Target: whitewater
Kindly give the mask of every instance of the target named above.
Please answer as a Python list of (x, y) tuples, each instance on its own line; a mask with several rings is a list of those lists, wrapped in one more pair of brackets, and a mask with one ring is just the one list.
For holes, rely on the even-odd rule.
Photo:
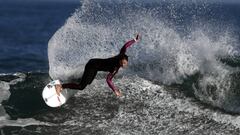
[[(155, 81), (168, 85), (175, 84), (182, 84), (192, 76), (197, 76), (191, 85), (194, 94), (198, 99), (202, 101), (229, 111), (239, 111), (239, 103), (234, 91), (239, 88), (235, 84), (239, 80), (235, 78), (239, 71), (238, 68), (231, 67), (224, 63), (221, 59), (239, 57), (237, 40), (231, 32), (228, 27), (215, 35), (210, 36), (215, 31), (211, 29), (215, 27), (213, 22), (203, 24), (203, 20), (195, 18), (192, 19), (203, 26), (193, 27), (197, 24), (188, 24), (191, 30), (187, 33), (182, 32), (178, 32), (176, 26), (167, 25), (168, 19), (163, 18), (164, 14), (156, 9), (160, 7), (151, 7), (151, 9), (146, 8), (146, 3), (142, 5), (135, 4), (127, 1), (108, 2), (98, 1), (83, 1), (82, 10), (76, 11), (73, 16), (68, 19), (65, 25), (56, 32), (49, 42), (48, 52), (50, 68), (49, 73), (52, 78), (56, 79), (69, 80), (81, 77), (85, 65), (88, 60), (92, 58), (105, 58), (113, 56), (118, 53), (125, 41), (133, 38), (135, 33), (141, 33), (142, 41), (127, 51), (127, 53), (130, 57), (130, 67), (127, 71), (131, 73), (148, 80)], [(169, 10), (174, 13), (177, 9), (179, 5), (170, 5)], [(208, 8), (206, 5), (195, 5), (197, 9)], [(179, 15), (176, 13), (171, 16)], [(184, 5), (187, 7), (192, 5)], [(207, 27), (207, 32), (204, 27)]]

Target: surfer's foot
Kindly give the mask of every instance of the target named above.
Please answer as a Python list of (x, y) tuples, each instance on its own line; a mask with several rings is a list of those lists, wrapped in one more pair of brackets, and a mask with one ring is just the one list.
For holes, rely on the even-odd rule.
[(56, 84), (55, 87), (57, 95), (60, 96), (60, 93), (62, 89), (62, 85), (60, 84)]

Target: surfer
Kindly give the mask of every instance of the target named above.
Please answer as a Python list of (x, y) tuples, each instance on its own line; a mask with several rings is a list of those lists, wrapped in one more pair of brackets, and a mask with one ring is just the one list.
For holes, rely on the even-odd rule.
[(102, 59), (98, 58), (90, 59), (85, 66), (84, 72), (80, 82), (79, 84), (75, 83), (60, 84), (56, 85), (55, 84), (56, 90), (58, 95), (60, 95), (61, 90), (65, 88), (75, 89), (79, 90), (83, 90), (87, 85), (91, 84), (95, 77), (98, 71), (104, 71), (109, 72), (106, 79), (108, 85), (113, 91), (117, 96), (121, 96), (121, 93), (119, 89), (115, 87), (112, 81), (112, 79), (116, 74), (121, 67), (124, 68), (126, 68), (128, 64), (128, 56), (124, 53), (126, 53), (127, 48), (134, 44), (134, 43), (139, 41), (139, 35), (137, 34), (136, 38), (133, 39), (125, 43), (123, 47), (121, 49), (119, 54), (115, 56), (110, 58)]

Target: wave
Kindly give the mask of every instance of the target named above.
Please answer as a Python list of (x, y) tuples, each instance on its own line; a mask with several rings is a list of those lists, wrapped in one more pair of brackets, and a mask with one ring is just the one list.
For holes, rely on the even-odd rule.
[(117, 53), (126, 40), (133, 38), (134, 34), (140, 33), (142, 38), (140, 42), (136, 44), (128, 50), (130, 64), (128, 72), (152, 81), (170, 85), (177, 84), (184, 85), (187, 81), (193, 95), (201, 101), (228, 111), (235, 112), (240, 112), (238, 79), (239, 75), (238, 62), (234, 62), (235, 66), (230, 63), (238, 58), (240, 53), (239, 50), (238, 40), (234, 34), (237, 26), (226, 23), (220, 13), (221, 7), (219, 4), (214, 5), (206, 2), (206, 1), (187, 4), (189, 2), (160, 2), (152, 1), (148, 3), (132, 1), (112, 1), (84, 0), (81, 6), (54, 35), (49, 42), (48, 48), (49, 64), (50, 69), (49, 72), (50, 76), (55, 79), (67, 80), (81, 77), (84, 67), (87, 61), (92, 58), (97, 57), (105, 58), (113, 56)]
[[(80, 91), (63, 106), (61, 108), (55, 109), (47, 108), (45, 109), (41, 107), (41, 103), (35, 95), (41, 96), (39, 94), (43, 87), (44, 83), (49, 82), (49, 77), (47, 73), (24, 73), (25, 77), (24, 81), (13, 85), (10, 87), (11, 95), (7, 101), (5, 101), (4, 106), (11, 118), (5, 118), (0, 117), (1, 122), (0, 127), (3, 133), (7, 134), (20, 133), (32, 133), (45, 134), (50, 132), (55, 133), (68, 134), (73, 132), (84, 133), (89, 132), (98, 134), (100, 132), (104, 134), (131, 133), (148, 133), (150, 132), (156, 134), (169, 132), (178, 132), (182, 130), (184, 123), (191, 123), (189, 129), (197, 128), (195, 127), (200, 124), (202, 125), (197, 131), (202, 129), (201, 127), (220, 127), (216, 132), (230, 132), (239, 127), (239, 116), (223, 113), (220, 111), (210, 109), (200, 105), (191, 98), (187, 98), (179, 92), (179, 89), (175, 87), (166, 87), (163, 85), (157, 85), (136, 75), (132, 76), (118, 77), (115, 81), (116, 85), (122, 90), (124, 97), (118, 99), (107, 86), (105, 83), (105, 79), (98, 75), (94, 82), (83, 91)], [(14, 75), (10, 76), (1, 76), (1, 80), (4, 79), (15, 78)], [(213, 130), (203, 130), (207, 133), (211, 133)], [(167, 123), (167, 127), (161, 127)], [(162, 130), (156, 130), (159, 126)], [(177, 129), (175, 125), (179, 125)], [(128, 128), (133, 126), (136, 128)], [(193, 131), (190, 129), (189, 133)]]
[[(49, 79), (47, 74), (39, 73), (16, 73), (12, 74), (8, 73), (9, 74), (3, 73), (5, 74), (0, 74), (0, 96), (1, 94), (0, 103), (0, 122), (1, 120), (0, 128), (8, 126), (19, 127), (25, 127), (31, 125), (43, 125), (50, 126), (51, 124), (46, 122), (42, 122), (30, 117), (32, 117), (37, 115), (42, 111), (48, 107), (44, 104), (44, 103), (41, 97), (41, 94), (42, 88)], [(30, 83), (33, 82), (35, 83)]]

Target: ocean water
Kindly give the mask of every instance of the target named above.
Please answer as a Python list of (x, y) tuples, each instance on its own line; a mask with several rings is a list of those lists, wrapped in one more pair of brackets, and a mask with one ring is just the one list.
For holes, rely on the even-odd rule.
[(22, 72), (37, 71), (41, 71), (48, 72), (48, 67), (47, 44), (49, 40), (56, 30), (63, 25), (68, 17), (74, 12), (76, 8), (81, 5), (78, 3), (73, 3), (65, 2), (67, 3), (57, 2), (58, 3), (50, 2), (4, 2), (0, 1), (0, 15), (1, 19), (0, 24), (0, 38), (0, 73), (9, 73)]
[[(240, 3), (229, 3), (224, 1), (210, 2), (206, 0), (196, 1), (158, 1), (153, 0), (149, 1), (123, 0), (110, 1), (102, 0), (84, 0), (79, 3), (0, 3), (0, 11), (0, 51), (0, 81), (0, 99), (1, 103), (0, 110), (0, 134), (60, 134), (64, 135), (71, 134), (183, 134), (239, 134), (240, 122), (240, 99), (239, 84), (240, 72), (239, 68), (240, 64), (239, 58), (240, 52), (239, 46), (240, 36)], [(45, 105), (41, 97), (42, 88), (52, 79), (59, 79), (65, 82), (80, 78), (86, 63), (89, 59), (98, 57), (105, 58), (115, 55), (126, 41), (133, 38), (136, 33), (141, 34), (141, 41), (132, 46), (127, 52), (129, 56), (129, 68), (120, 70), (114, 81), (115, 85), (122, 91), (123, 97), (117, 98), (108, 87), (105, 81), (106, 72), (99, 72), (95, 80), (85, 90), (77, 92), (66, 104), (59, 108), (50, 108)]]

